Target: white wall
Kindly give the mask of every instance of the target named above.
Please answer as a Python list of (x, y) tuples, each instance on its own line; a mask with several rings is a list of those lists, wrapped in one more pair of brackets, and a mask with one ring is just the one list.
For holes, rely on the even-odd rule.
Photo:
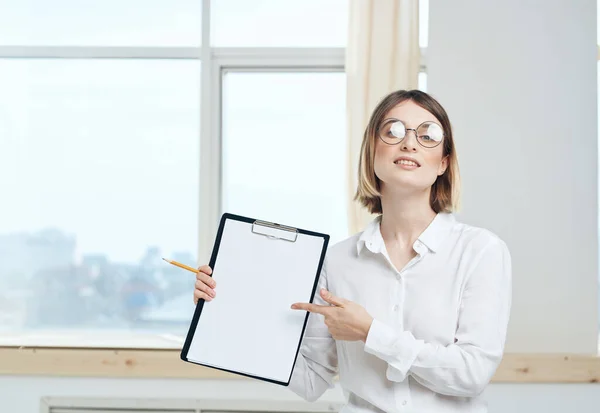
[(492, 1), (466, 0), (430, 0), (430, 26), (428, 57), (428, 91), (438, 98), (448, 111), (455, 130), (464, 188), (462, 220), (490, 228), (506, 240), (511, 251), (514, 268), (514, 302), (507, 346), (509, 352), (561, 352), (592, 353), (597, 351), (598, 276), (597, 169), (596, 0), (514, 0)]
[[(188, 380), (128, 379), (100, 379), (94, 378), (76, 379), (72, 378), (16, 377), (0, 377), (0, 413), (39, 413), (39, 399), (46, 396), (57, 397), (87, 397), (146, 398), (221, 399), (254, 400), (284, 400), (297, 401), (301, 400), (286, 388), (249, 380), (210, 380), (202, 381)], [(528, 385), (494, 384), (486, 392), (485, 397), (489, 404), (489, 413), (560, 413), (573, 411), (573, 406), (576, 402), (577, 413), (597, 413), (600, 405), (600, 392), (596, 385)], [(320, 401), (337, 403), (344, 401), (341, 389), (337, 388), (323, 395)]]

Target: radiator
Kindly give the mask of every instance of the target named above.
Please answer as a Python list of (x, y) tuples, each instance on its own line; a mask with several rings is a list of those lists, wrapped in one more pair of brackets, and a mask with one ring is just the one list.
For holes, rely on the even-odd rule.
[(40, 404), (40, 413), (334, 413), (339, 411), (343, 405), (329, 402), (317, 402), (311, 403), (299, 401), (241, 400), (216, 399), (212, 400), (202, 399), (159, 399), (137, 398), (107, 398), (57, 397), (43, 397)]

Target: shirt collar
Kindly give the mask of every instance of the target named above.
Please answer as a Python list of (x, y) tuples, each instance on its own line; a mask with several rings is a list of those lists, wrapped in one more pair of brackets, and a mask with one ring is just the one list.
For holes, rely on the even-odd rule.
[(437, 252), (452, 230), (456, 221), (454, 215), (450, 213), (438, 213), (430, 224), (422, 233), (418, 238), (418, 240), (427, 246), (432, 252)]
[[(438, 251), (441, 245), (447, 237), (452, 229), (456, 221), (454, 215), (450, 213), (438, 213), (417, 239), (415, 243), (417, 247), (420, 242), (433, 252)], [(373, 220), (365, 229), (359, 238), (357, 244), (357, 252), (359, 255), (362, 250), (366, 246), (368, 250), (374, 253), (381, 253), (385, 246), (380, 229), (381, 215)]]
[(357, 245), (357, 253), (360, 254), (364, 246), (372, 252), (375, 253), (379, 253), (383, 250), (384, 243), (383, 239), (381, 235), (380, 228), (381, 215), (379, 215), (367, 226), (359, 238)]

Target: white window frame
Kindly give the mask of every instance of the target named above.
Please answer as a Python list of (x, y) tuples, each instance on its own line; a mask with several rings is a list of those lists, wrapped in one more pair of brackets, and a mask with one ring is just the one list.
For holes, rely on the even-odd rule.
[[(327, 72), (344, 72), (345, 49), (341, 48), (306, 48), (302, 49), (262, 48), (216, 48), (212, 50), (208, 65), (203, 65), (203, 75), (211, 78), (207, 86), (210, 96), (202, 95), (205, 99), (202, 103), (203, 111), (201, 149), (201, 181), (200, 186), (202, 194), (200, 200), (201, 205), (199, 239), (199, 258), (201, 263), (207, 263), (217, 230), (222, 207), (221, 203), (222, 195), (222, 132), (221, 128), (223, 111), (222, 102), (222, 79), (225, 74), (231, 72), (308, 72), (312, 73)], [(206, 66), (209, 73), (205, 74)]]

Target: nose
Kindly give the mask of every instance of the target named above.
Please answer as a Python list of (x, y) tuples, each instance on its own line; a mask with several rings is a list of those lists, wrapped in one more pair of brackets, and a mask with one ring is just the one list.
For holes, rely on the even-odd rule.
[(418, 143), (417, 142), (417, 134), (415, 129), (409, 129), (407, 128), (405, 133), (406, 133), (404, 138), (401, 142), (401, 148), (403, 151), (416, 152)]

